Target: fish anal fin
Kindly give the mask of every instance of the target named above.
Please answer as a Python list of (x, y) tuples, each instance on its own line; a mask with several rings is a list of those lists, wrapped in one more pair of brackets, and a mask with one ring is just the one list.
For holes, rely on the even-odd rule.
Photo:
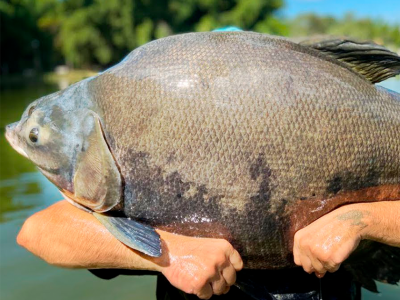
[(159, 257), (162, 253), (161, 242), (160, 237), (153, 227), (146, 225), (125, 217), (115, 217), (97, 213), (92, 213), (100, 223), (104, 225), (109, 232), (122, 243), (131, 248), (153, 257)]

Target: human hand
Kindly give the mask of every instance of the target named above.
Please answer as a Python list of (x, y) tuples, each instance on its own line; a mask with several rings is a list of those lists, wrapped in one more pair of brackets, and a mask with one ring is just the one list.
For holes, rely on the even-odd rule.
[(361, 241), (363, 228), (367, 227), (366, 221), (368, 212), (363, 210), (356, 204), (341, 207), (325, 215), (297, 232), (294, 237), (294, 245), (293, 249), (294, 261), (297, 265), (302, 266), (305, 271), (310, 274), (314, 272), (320, 279), (324, 276), (326, 272), (333, 272), (337, 271), (342, 263), (357, 247)]
[(242, 269), (243, 263), (239, 253), (232, 247), (230, 243), (222, 239), (196, 238), (170, 234), (163, 232), (161, 235), (165, 242), (168, 253), (168, 263), (160, 269), (163, 274), (169, 281), (173, 285), (186, 293), (197, 295), (200, 299), (208, 299), (214, 294), (218, 295), (227, 293), (236, 280), (236, 272)]

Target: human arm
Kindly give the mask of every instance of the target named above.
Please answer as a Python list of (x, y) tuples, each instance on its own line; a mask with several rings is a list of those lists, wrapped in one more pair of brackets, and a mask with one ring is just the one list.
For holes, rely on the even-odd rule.
[(357, 247), (361, 240), (367, 239), (376, 241), (400, 248), (400, 201), (384, 201), (382, 202), (358, 203), (344, 206), (337, 209), (322, 217), (296, 233), (294, 239), (293, 255), (296, 264), (303, 267), (306, 272), (311, 273), (315, 272), (318, 277), (323, 277), (326, 272), (333, 272), (337, 270), (341, 264)]
[(144, 255), (125, 246), (113, 237), (91, 214), (80, 210), (65, 201), (61, 201), (28, 218), (22, 228), (17, 238), (17, 242), (31, 252), (51, 264), (63, 267), (92, 269), (97, 268), (118, 268), (161, 271), (174, 286), (188, 293), (193, 293), (204, 299), (210, 298), (212, 294), (220, 294), (228, 291), (230, 286), (235, 282), (236, 272), (241, 269), (243, 264), (240, 256), (227, 241), (216, 239), (202, 239), (177, 235), (157, 230), (162, 240), (163, 254), (160, 258), (152, 258)]

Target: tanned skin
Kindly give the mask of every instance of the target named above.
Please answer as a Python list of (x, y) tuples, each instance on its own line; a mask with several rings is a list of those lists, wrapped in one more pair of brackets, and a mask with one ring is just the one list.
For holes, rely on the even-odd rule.
[(366, 239), (380, 242), (400, 248), (400, 201), (389, 201), (385, 202), (362, 203), (343, 206), (322, 217), (306, 227), (300, 230), (295, 234), (293, 251), (295, 264), (303, 267), (306, 272), (311, 273), (315, 272), (318, 277), (322, 278), (326, 272), (334, 272), (339, 269), (341, 264), (357, 247), (362, 239)]
[(220, 295), (229, 291), (230, 286), (236, 282), (236, 272), (242, 269), (243, 263), (239, 254), (226, 240), (218, 239), (196, 238), (176, 235), (163, 231), (158, 231), (162, 240), (163, 255), (159, 258), (152, 258), (144, 255), (125, 246), (113, 237), (92, 215), (73, 206), (64, 200), (57, 203), (44, 210), (37, 213), (26, 220), (17, 238), (17, 243), (50, 264), (62, 267), (91, 269), (100, 268), (118, 268), (160, 271), (176, 287), (187, 293), (195, 294), (202, 299), (208, 299), (214, 294)]
[[(24, 224), (17, 238), (19, 244), (52, 265), (70, 268), (120, 268), (159, 271), (169, 280), (171, 284), (187, 293), (195, 294), (202, 299), (209, 299), (212, 295), (227, 293), (236, 280), (236, 272), (242, 269), (243, 263), (237, 251), (225, 240), (187, 237), (158, 231), (163, 242), (163, 255), (159, 258), (151, 258), (128, 248), (115, 239), (93, 216), (76, 208), (65, 201), (61, 201), (31, 216)], [(346, 205), (322, 217), (296, 233), (293, 250), (295, 263), (309, 273), (315, 272), (318, 277), (323, 277), (325, 273), (336, 271), (344, 260), (354, 251), (362, 239), (369, 239), (400, 247), (400, 201), (366, 203)]]

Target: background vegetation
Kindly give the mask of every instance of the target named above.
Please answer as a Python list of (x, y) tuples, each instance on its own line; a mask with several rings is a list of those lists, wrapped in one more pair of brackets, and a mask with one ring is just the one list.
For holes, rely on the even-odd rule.
[(352, 36), (362, 39), (370, 39), (395, 49), (400, 49), (400, 26), (387, 24), (380, 20), (358, 19), (350, 14), (338, 19), (327, 16), (319, 16), (311, 14), (301, 15), (291, 20), (285, 20), (279, 16), (280, 10), (284, 5), (284, 0), (111, 0), (42, 0), (38, 1), (26, 0), (0, 0), (0, 18), (1, 74), (5, 75), (26, 72), (37, 72), (51, 70), (57, 65), (65, 64), (75, 68), (93, 68), (102, 69), (117, 62), (133, 49), (153, 39), (167, 36), (172, 34), (193, 31), (208, 31), (222, 26), (233, 25), (248, 30), (288, 36), (306, 36), (314, 34), (328, 34)]

